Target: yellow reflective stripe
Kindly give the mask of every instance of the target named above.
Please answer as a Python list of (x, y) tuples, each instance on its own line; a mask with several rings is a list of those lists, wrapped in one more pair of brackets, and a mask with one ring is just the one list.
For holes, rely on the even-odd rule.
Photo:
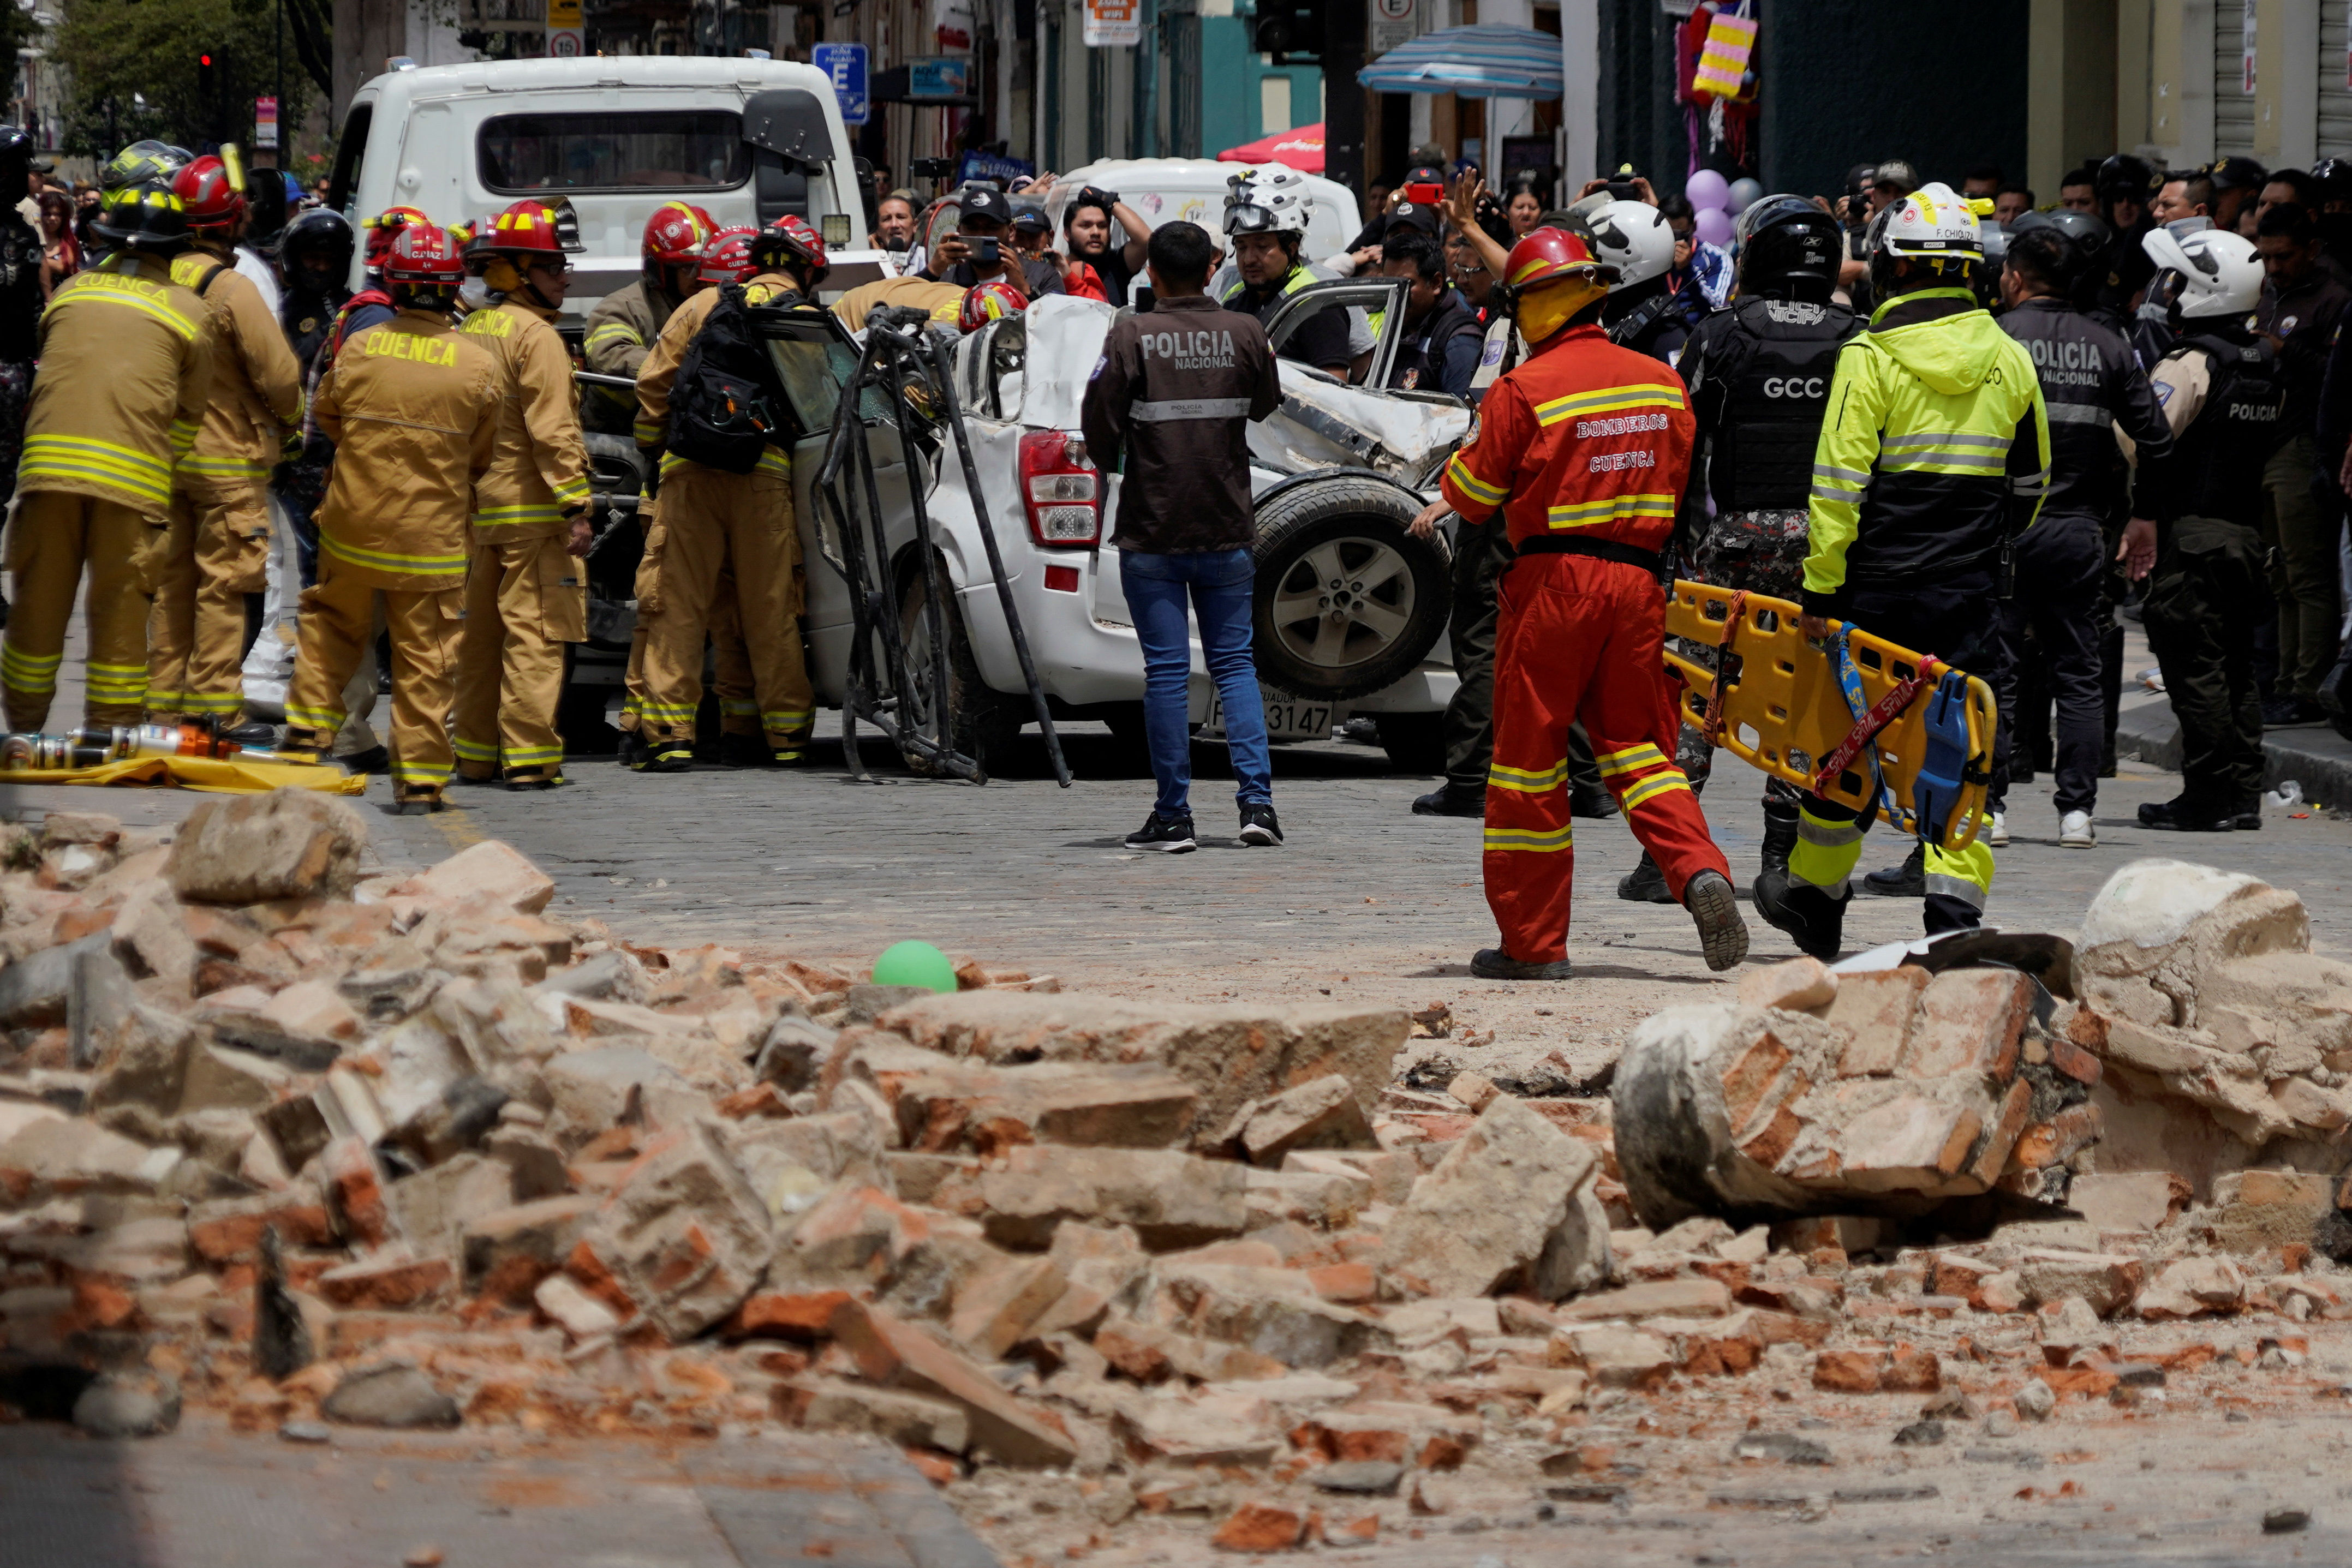
[[(192, 713), (233, 713), (243, 706), (242, 693), (211, 694), (183, 692), (170, 695), (174, 698), (178, 711)], [(163, 706), (163, 695), (150, 690), (149, 696), (159, 708)]]
[(1659, 774), (1641, 780), (1628, 787), (1621, 795), (1621, 808), (1630, 811), (1660, 795), (1675, 790), (1689, 791), (1687, 778), (1677, 770)]
[(1541, 793), (1563, 786), (1568, 777), (1568, 762), (1564, 760), (1549, 769), (1541, 771), (1511, 768), (1490, 762), (1488, 776), (1489, 786), (1528, 793)]
[(50, 309), (89, 299), (131, 307), (164, 323), (187, 340), (194, 341), (199, 329), (197, 324), (166, 304), (159, 298), (130, 290), (137, 280), (123, 278), (109, 287), (83, 287), (60, 295), (50, 304)]
[(556, 523), (562, 521), (562, 512), (556, 506), (550, 504), (518, 504), (509, 506), (486, 508), (474, 513), (470, 520), (474, 528), (488, 528), (518, 526), (534, 523)]
[(761, 714), (764, 728), (771, 730), (789, 731), (809, 724), (813, 719), (813, 712), (809, 710), (792, 711), (767, 711)]
[(168, 500), (172, 464), (146, 451), (97, 439), (51, 433), (26, 435), (23, 449), (23, 466), (30, 473), (40, 463), (104, 474), (127, 486)]
[(389, 571), (433, 575), (462, 575), (467, 568), (466, 554), (421, 556), (371, 550), (346, 543), (322, 529), (320, 536), (320, 547), (330, 554), (351, 564)]
[(1548, 524), (1555, 529), (1598, 526), (1626, 519), (1654, 518), (1674, 519), (1676, 507), (1675, 497), (1668, 494), (1649, 493), (1621, 496), (1603, 500), (1549, 508)]
[(696, 707), (692, 705), (662, 704), (647, 701), (640, 705), (638, 711), (646, 716), (669, 721), (680, 721), (693, 718)]
[(1645, 407), (1682, 410), (1687, 406), (1684, 389), (1678, 384), (1644, 383), (1594, 390), (1536, 405), (1539, 424), (1549, 425), (1578, 415)]
[(764, 450), (754, 470), (772, 472), (789, 477), (792, 471), (790, 456), (776, 448), (771, 447)]
[(1488, 852), (1552, 852), (1570, 849), (1572, 845), (1572, 825), (1551, 831), (1507, 829), (1489, 827), (1484, 831), (1484, 849)]
[(633, 424), (633, 434), (635, 443), (640, 445), (650, 445), (658, 443), (663, 434), (663, 427), (655, 422), (638, 421)]
[(1602, 776), (1612, 776), (1663, 763), (1667, 759), (1655, 744), (1643, 743), (1616, 751), (1596, 754), (1596, 762)]
[(488, 744), (469, 740), (461, 735), (452, 737), (452, 747), (455, 754), (463, 760), (494, 762), (498, 759), (499, 748), (495, 743)]
[(509, 765), (535, 764), (562, 760), (563, 754), (562, 747), (545, 747), (507, 748), (504, 752), (505, 760)]
[(1446, 476), (1460, 489), (1473, 499), (1488, 505), (1499, 505), (1507, 498), (1508, 489), (1486, 484), (1471, 471), (1458, 452), (1448, 463)]
[(290, 725), (308, 729), (331, 731), (340, 729), (346, 716), (341, 710), (306, 707), (289, 702), (284, 710)]
[(0, 644), (0, 684), (28, 693), (47, 693), (55, 690), (62, 655), (37, 655), (25, 653), (12, 644)]
[(609, 320), (588, 333), (584, 340), (584, 348), (594, 350), (614, 342), (624, 342), (630, 345), (642, 346), (644, 342), (642, 336), (625, 321)]
[(260, 461), (226, 456), (205, 455), (192, 453), (180, 458), (176, 468), (183, 476), (247, 479), (260, 479), (268, 477), (272, 465)]
[(553, 493), (558, 501), (567, 503), (585, 499), (590, 495), (590, 486), (585, 477), (573, 477), (553, 486)]
[(431, 765), (401, 763), (394, 768), (394, 776), (399, 782), (429, 784), (438, 786), (446, 782), (454, 771), (453, 768)]

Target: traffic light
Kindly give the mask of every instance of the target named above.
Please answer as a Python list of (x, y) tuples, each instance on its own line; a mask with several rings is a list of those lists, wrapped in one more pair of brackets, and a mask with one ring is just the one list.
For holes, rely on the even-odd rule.
[(1275, 64), (1285, 64), (1296, 60), (1318, 58), (1324, 51), (1326, 32), (1325, 0), (1259, 0), (1253, 41), (1255, 51), (1270, 56)]
[(209, 106), (216, 100), (218, 83), (214, 52), (206, 51), (200, 53), (198, 59), (197, 88), (199, 101)]

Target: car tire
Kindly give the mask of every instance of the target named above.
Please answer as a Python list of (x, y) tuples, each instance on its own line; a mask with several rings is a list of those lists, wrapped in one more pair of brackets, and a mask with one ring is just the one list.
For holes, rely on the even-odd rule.
[(1411, 493), (1370, 476), (1339, 476), (1281, 492), (1258, 513), (1253, 641), (1260, 679), (1299, 696), (1342, 701), (1380, 691), (1416, 669), (1444, 632), (1450, 612), (1450, 559), (1443, 538), (1420, 539), (1406, 529), (1418, 508)]
[[(992, 690), (982, 678), (961, 617), (959, 599), (950, 591), (942, 608), (948, 655), (950, 730), (947, 742), (956, 750), (980, 763), (984, 771), (997, 772), (1008, 765), (1024, 724), (1032, 715), (1029, 703)], [(908, 563), (900, 594), (900, 631), (912, 686), (905, 719), (929, 733), (930, 664), (929, 653), (928, 580), (917, 563)], [(927, 776), (936, 771), (928, 761), (908, 748), (902, 748), (902, 757), (910, 771)]]
[(1371, 716), (1376, 719), (1381, 745), (1394, 770), (1417, 775), (1435, 775), (1444, 773), (1446, 758), (1444, 712), (1427, 713), (1381, 713)]

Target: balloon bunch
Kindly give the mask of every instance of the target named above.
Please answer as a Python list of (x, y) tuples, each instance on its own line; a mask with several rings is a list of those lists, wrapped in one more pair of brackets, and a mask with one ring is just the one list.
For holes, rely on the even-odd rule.
[(1684, 193), (1695, 212), (1694, 233), (1698, 239), (1719, 247), (1729, 247), (1733, 236), (1735, 217), (1764, 194), (1761, 185), (1750, 177), (1729, 183), (1717, 171), (1701, 169), (1688, 177)]

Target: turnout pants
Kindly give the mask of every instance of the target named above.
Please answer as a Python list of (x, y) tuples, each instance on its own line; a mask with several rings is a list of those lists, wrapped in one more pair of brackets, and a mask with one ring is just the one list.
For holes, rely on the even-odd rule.
[[(1497, 586), (1515, 557), (1499, 515), (1484, 527), (1466, 527), (1458, 534), (1453, 565), (1449, 643), (1458, 687), (1444, 716), (1446, 779), (1457, 789), (1483, 789), (1494, 752), (1495, 660), (1499, 612)], [(1598, 796), (1602, 785), (1589, 737), (1580, 723), (1571, 729), (1569, 755), (1570, 790), (1579, 797)]]
[(377, 598), (392, 647), (392, 768), (396, 799), (436, 797), (452, 773), (454, 758), (446, 727), (452, 699), (465, 593), (462, 588), (424, 592), (376, 589), (331, 555), (320, 554), (318, 582), (300, 595), (299, 657), (284, 706), (291, 730), (310, 732), (310, 744), (323, 753), (345, 721), (342, 695), (378, 625)]
[(2042, 691), (2055, 698), (2054, 805), (2060, 813), (2094, 809), (2104, 735), (2103, 666), (2101, 613), (2105, 555), (2099, 517), (2046, 514), (2017, 541), (2015, 596), (2000, 604), (2001, 674), (1991, 683), (2001, 716), (1988, 808), (2004, 810), (2011, 764), (2019, 741), (2021, 700), (2027, 664), (2027, 629), (2031, 626)]
[(234, 719), (243, 705), (241, 665), (247, 647), (247, 596), (265, 591), (270, 528), (265, 481), (203, 480), (176, 489), (149, 630), (148, 707), (157, 717), (212, 718), (226, 724)]
[[(709, 635), (716, 655), (713, 691), (720, 708), (723, 734), (760, 736), (760, 707), (754, 696), (750, 659), (743, 640), (732, 563), (722, 568), (709, 613)], [(657, 512), (649, 505), (640, 510), (646, 520), (646, 542), (632, 591), (638, 607), (625, 678), (625, 700), (616, 727), (625, 731), (640, 731), (646, 687), (644, 668), (648, 619), (658, 611), (661, 602)]]
[(648, 534), (646, 559), (658, 574), (658, 605), (648, 615), (640, 599), (640, 625), (645, 628), (644, 696), (638, 706), (640, 727), (649, 742), (692, 740), (702, 686), (703, 647), (723, 573), (731, 562), (760, 729), (777, 752), (797, 751), (806, 741), (814, 724), (814, 693), (805, 671), (798, 619), (802, 607), (800, 551), (789, 476), (764, 469), (740, 476), (684, 461), (664, 478), (658, 527)]
[(1527, 963), (1554, 962), (1565, 956), (1573, 877), (1572, 831), (1569, 796), (1570, 729), (1580, 718), (1590, 736), (1601, 777), (1678, 900), (1689, 877), (1709, 868), (1728, 876), (1727, 862), (1711, 840), (1696, 795), (1673, 759), (1679, 725), (1662, 668), (1664, 601), (1654, 579), (1634, 566), (1590, 557), (1543, 554), (1520, 557), (1502, 580), (1495, 678), (1495, 749), (1486, 781), (1484, 869), (1486, 890), (1508, 956)]
[[(1984, 679), (1998, 694), (2004, 680), (1996, 582), (1990, 570), (1969, 572), (1945, 583), (1901, 588), (1860, 586), (1848, 589), (1837, 618)], [(1788, 862), (1791, 886), (1811, 885), (1841, 904), (1846, 898), (1872, 814), (1810, 794), (1800, 804), (1798, 841)], [(1993, 852), (1982, 835), (1990, 819), (1980, 822), (1980, 836), (1956, 856), (1931, 843), (1925, 846), (1924, 930), (1928, 935), (1979, 926), (1994, 873)]]
[(0, 673), (7, 729), (38, 732), (48, 719), (74, 598), (87, 564), (89, 583), (85, 603), (89, 644), (84, 718), (90, 725), (131, 726), (142, 720), (148, 685), (147, 633), (156, 556), (161, 550), (164, 524), (121, 503), (62, 491), (38, 490), (20, 497), (5, 551), (15, 606), (0, 643)]
[(2144, 624), (2181, 730), (2183, 799), (2201, 814), (2232, 813), (2252, 810), (2264, 782), (2261, 698), (2253, 670), (2253, 635), (2272, 602), (2264, 580), (2263, 542), (2252, 528), (2216, 519), (2183, 517), (2167, 530), (2150, 581)]
[(565, 671), (565, 644), (585, 639), (585, 592), (583, 562), (567, 552), (564, 536), (475, 545), (469, 563), (456, 680), (453, 747), (458, 769), (470, 778), (517, 777), (559, 776), (564, 749), (554, 722)]

